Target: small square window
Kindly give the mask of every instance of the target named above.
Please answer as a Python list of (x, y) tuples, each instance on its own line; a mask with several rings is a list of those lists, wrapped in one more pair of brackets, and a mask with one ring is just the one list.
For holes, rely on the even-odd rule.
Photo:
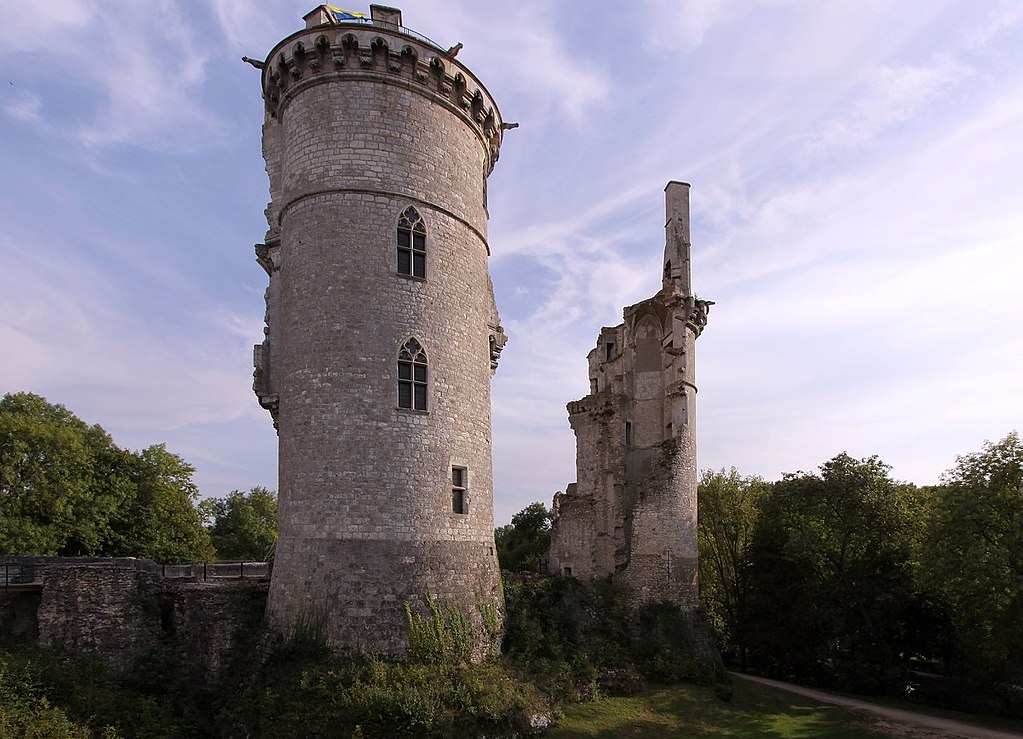
[(452, 494), (452, 509), (455, 514), (468, 514), (467, 482), (467, 472), (466, 468), (462, 467), (453, 466), (451, 470)]

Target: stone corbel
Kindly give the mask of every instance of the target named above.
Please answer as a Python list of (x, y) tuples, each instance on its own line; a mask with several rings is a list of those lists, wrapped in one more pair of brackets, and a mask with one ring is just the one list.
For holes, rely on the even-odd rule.
[(686, 322), (687, 327), (691, 329), (698, 338), (707, 324), (710, 307), (715, 304), (714, 301), (701, 300), (693, 296), (684, 296), (682, 299), (682, 305), (683, 311), (681, 315), (676, 315), (674, 319)]
[(490, 326), (491, 331), (489, 337), (491, 372), (496, 372), (498, 365), (500, 355), (507, 342), (508, 338), (500, 325), (494, 326)]

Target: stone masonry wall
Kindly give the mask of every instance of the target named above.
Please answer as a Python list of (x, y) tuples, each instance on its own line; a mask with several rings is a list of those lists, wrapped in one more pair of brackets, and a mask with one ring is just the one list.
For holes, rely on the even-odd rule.
[(242, 580), (227, 580), (210, 582), (175, 581), (166, 583), (161, 592), (165, 606), (162, 625), (172, 638), (180, 665), (187, 665), (197, 684), (209, 684), (216, 680), (228, 666), (228, 659), (239, 642), (251, 640), (261, 630), (266, 601), (268, 583)]
[[(490, 398), (493, 345), (502, 343), (487, 267), (485, 180), (497, 158), (501, 128), (496, 106), (471, 72), (433, 46), (384, 24), (311, 27), (287, 38), (268, 55), (263, 80), (267, 112), (263, 141), (272, 198), (264, 252), (270, 276), (267, 340), (258, 352), (257, 393), (276, 418), (280, 439), (280, 535), (268, 604), (270, 622), (286, 635), (302, 624), (319, 628), (334, 646), (401, 657), (407, 646), (405, 604), (423, 610), (428, 596), (447, 601), (479, 619), (482, 609), (502, 610), (499, 575), (494, 549)], [(428, 357), (427, 411), (397, 408), (397, 356), (410, 337), (420, 342)], [(396, 236), (399, 215), (414, 206), (426, 225), (426, 278), (398, 274)], [(467, 469), (467, 513), (456, 513), (452, 507), (452, 466)], [(479, 654), (490, 648), (481, 635)]]
[(38, 615), (40, 644), (49, 647), (60, 647), (98, 656), (119, 671), (128, 668), (140, 653), (157, 642), (161, 631), (158, 579), (155, 575), (137, 570), (87, 565), (65, 565), (49, 568), (45, 575)]
[(689, 216), (688, 185), (672, 182), (666, 189), (667, 224), (662, 289), (651, 298), (626, 308), (622, 325), (602, 329), (596, 346), (588, 356), (591, 391), (586, 397), (568, 404), (569, 419), (577, 438), (577, 481), (555, 499), (555, 515), (549, 559), (550, 570), (589, 580), (611, 580), (626, 587), (631, 607), (667, 600), (690, 610), (698, 603), (695, 341), (705, 325), (710, 303), (689, 294)]
[(37, 592), (0, 592), (0, 640), (25, 641), (23, 640), (35, 641), (38, 637), (38, 627), (37, 614), (41, 595)]
[(197, 684), (210, 684), (220, 675), (232, 650), (243, 640), (251, 638), (261, 629), (268, 584), (252, 580), (225, 580), (195, 581), (184, 578), (165, 579), (135, 566), (120, 565), (114, 560), (94, 560), (87, 564), (67, 564), (67, 558), (51, 558), (62, 562), (46, 565), (41, 592), (0, 593), (0, 630), (3, 638), (37, 639), (41, 645), (96, 656), (118, 672), (129, 669), (144, 652), (158, 646), (169, 646)]

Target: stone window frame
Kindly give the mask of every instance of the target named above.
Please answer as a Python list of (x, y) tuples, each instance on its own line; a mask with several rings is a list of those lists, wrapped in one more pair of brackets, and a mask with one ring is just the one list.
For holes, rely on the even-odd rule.
[(396, 365), (396, 379), (397, 407), (401, 410), (423, 413), (429, 413), (429, 363), (428, 354), (420, 341), (415, 336), (409, 336), (399, 347)]
[(395, 230), (396, 238), (395, 244), (396, 250), (396, 273), (400, 276), (412, 279), (427, 280), (427, 232), (425, 220), (417, 209), (410, 204), (400, 212)]
[(450, 467), (451, 499), (451, 504), (452, 512), (457, 515), (468, 515), (469, 511), (469, 469), (465, 464), (461, 464), (457, 462), (453, 462)]

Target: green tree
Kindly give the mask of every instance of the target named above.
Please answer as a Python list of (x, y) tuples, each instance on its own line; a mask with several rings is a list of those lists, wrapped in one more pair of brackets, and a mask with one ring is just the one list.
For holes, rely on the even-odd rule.
[(812, 680), (837, 683), (841, 687), (872, 691), (896, 689), (902, 672), (903, 637), (915, 603), (915, 557), (923, 516), (922, 498), (917, 487), (892, 480), (888, 466), (875, 456), (859, 460), (842, 453), (820, 466), (820, 473), (785, 474), (764, 500), (754, 546), (755, 570), (751, 610), (757, 617), (749, 632), (755, 635), (758, 648), (780, 669)]
[(552, 514), (542, 502), (534, 502), (513, 516), (510, 525), (495, 528), (495, 541), (500, 564), (503, 569), (515, 572), (538, 569), (541, 561), (546, 557), (550, 544), (550, 533)]
[(928, 584), (943, 595), (959, 638), (963, 671), (968, 680), (992, 686), (998, 683), (1019, 683), (1023, 678), (1023, 667), (1015, 657), (1023, 653), (1023, 443), (1014, 431), (996, 443), (986, 442), (980, 452), (957, 457), (957, 464), (943, 475), (943, 485), (935, 490), (931, 502), (925, 547), (923, 551), (924, 571)]
[(698, 535), (700, 574), (700, 597), (720, 645), (724, 648), (734, 648), (738, 657), (740, 670), (746, 671), (747, 666), (749, 599), (753, 568), (752, 549), (754, 532), (759, 516), (761, 501), (771, 489), (771, 485), (758, 477), (743, 477), (734, 467), (729, 471), (704, 471), (698, 487), (699, 505)]
[(169, 564), (206, 561), (215, 558), (209, 532), (202, 525), (200, 515), (193, 502), (199, 498), (199, 491), (192, 478), (195, 469), (177, 455), (168, 452), (162, 443), (136, 453), (129, 453), (125, 461), (125, 471), (134, 488), (134, 497), (114, 515), (111, 525), (115, 532), (115, 541), (107, 553), (116, 556), (135, 556)]
[(193, 503), (199, 494), (192, 480), (193, 468), (159, 444), (137, 453), (120, 449), (100, 426), (88, 426), (67, 409), (30, 393), (11, 393), (0, 399), (0, 553), (31, 555), (96, 556), (138, 556), (165, 562), (197, 561), (213, 556), (208, 533), (203, 529)]
[(199, 510), (210, 534), (217, 558), (232, 560), (262, 560), (271, 557), (278, 537), (277, 519), (278, 503), (276, 494), (264, 487), (254, 487), (247, 493), (236, 490), (224, 498), (210, 498), (200, 502)]
[(0, 399), (0, 551), (10, 554), (79, 556), (102, 553), (112, 534), (109, 524), (110, 515), (131, 495), (131, 485), (123, 473), (124, 454), (99, 425), (90, 427), (61, 405), (50, 404), (42, 397), (29, 393), (11, 393)]

